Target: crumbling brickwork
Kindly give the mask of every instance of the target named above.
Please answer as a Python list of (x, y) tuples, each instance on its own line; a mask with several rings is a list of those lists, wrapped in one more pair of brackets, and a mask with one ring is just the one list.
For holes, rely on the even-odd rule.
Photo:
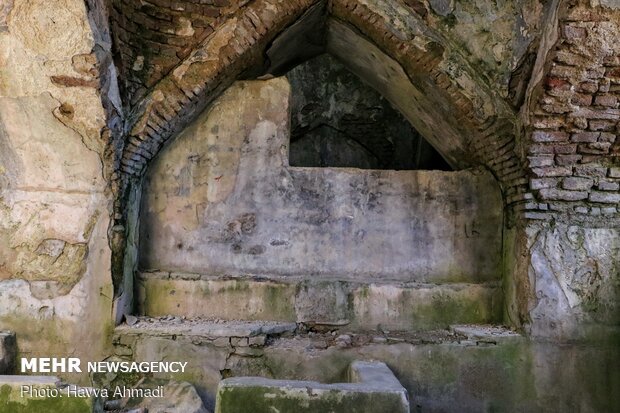
[(579, 220), (595, 220), (602, 217), (607, 222), (617, 226), (620, 222), (618, 206), (620, 202), (620, 141), (617, 137), (620, 130), (620, 111), (618, 101), (620, 94), (620, 28), (619, 23), (620, 11), (603, 8), (592, 8), (585, 2), (572, 2), (560, 14), (558, 43), (548, 56), (548, 69), (533, 109), (532, 128), (528, 148), (528, 158), (531, 175), (529, 185), (536, 199), (527, 204), (526, 218), (547, 220), (570, 217)]
[[(517, 133), (516, 116), (512, 108), (485, 83), (477, 79), (471, 70), (449, 43), (441, 44), (432, 39), (442, 39), (422, 22), (416, 21), (404, 31), (399, 28), (404, 18), (402, 11), (388, 7), (387, 15), (381, 11), (381, 5), (347, 0), (330, 1), (328, 7), (331, 16), (350, 25), (383, 50), (402, 67), (413, 83), (421, 85), (423, 94), (433, 95), (437, 108), (445, 113), (440, 122), (450, 123), (459, 131), (460, 167), (484, 164), (491, 169), (502, 185), (507, 203), (511, 205), (524, 202), (527, 198), (527, 180), (524, 166), (516, 153), (515, 137)], [(121, 163), (123, 171), (130, 176), (141, 176), (148, 161), (153, 158), (168, 139), (182, 130), (193, 117), (245, 70), (263, 63), (265, 45), (317, 1), (306, 0), (289, 2), (265, 1), (250, 3), (221, 25), (172, 71), (158, 82), (131, 115), (129, 121), (132, 126)], [(422, 31), (425, 35), (417, 35), (416, 30)]]
[(248, 5), (236, 16), (225, 23), (167, 77), (160, 81), (138, 109), (134, 126), (131, 132), (121, 164), (124, 172), (134, 175), (141, 174), (148, 160), (152, 159), (168, 138), (181, 130), (193, 116), (197, 114), (244, 70), (260, 61), (264, 47), (274, 36), (297, 18), (314, 1), (308, 0), (285, 1), (263, 0)]
[(195, 47), (248, 1), (206, 0), (201, 1), (181, 0), (113, 0), (111, 10), (111, 22), (118, 53), (121, 55), (119, 61), (122, 74), (126, 103), (131, 106), (144, 96), (146, 91), (152, 87), (191, 53)]

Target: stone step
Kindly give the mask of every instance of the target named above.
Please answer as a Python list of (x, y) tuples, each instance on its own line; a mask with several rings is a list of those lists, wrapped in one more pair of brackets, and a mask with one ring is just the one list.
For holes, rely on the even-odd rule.
[(177, 316), (217, 318), (227, 320), (269, 320), (304, 323), (310, 325), (347, 325), (350, 330), (357, 331), (380, 328), (391, 330), (425, 330), (443, 328), (451, 324), (464, 323), (482, 324), (499, 322), (502, 318), (503, 296), (499, 282), (480, 283), (426, 284), (422, 283), (333, 280), (316, 281), (289, 278), (225, 277), (209, 277), (192, 274), (183, 274), (163, 272), (141, 272), (138, 278), (138, 310), (140, 314), (157, 317), (169, 315)]
[(194, 318), (190, 319), (176, 316), (157, 317), (146, 317), (138, 316), (132, 321), (132, 325), (125, 323), (116, 327), (115, 332), (117, 336), (137, 334), (152, 336), (182, 336), (196, 338), (210, 338), (214, 339), (234, 337), (240, 337), (244, 338), (279, 335), (296, 332), (297, 323), (269, 321), (227, 321), (215, 319)]

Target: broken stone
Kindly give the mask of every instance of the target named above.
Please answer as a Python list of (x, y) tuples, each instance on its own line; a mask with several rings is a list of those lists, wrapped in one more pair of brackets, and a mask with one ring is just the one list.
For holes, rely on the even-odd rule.
[(163, 386), (163, 393), (166, 397), (156, 397), (132, 398), (127, 401), (124, 407), (126, 409), (143, 409), (149, 413), (210, 413), (204, 405), (201, 399), (193, 385), (187, 382), (168, 381), (153, 379), (147, 379), (138, 387), (146, 389), (155, 389), (159, 386)]
[(5, 375), (14, 373), (16, 369), (17, 347), (15, 333), (10, 331), (0, 331), (0, 375)]
[(139, 321), (137, 317), (132, 315), (126, 315), (125, 318), (127, 325), (132, 326), (138, 323), (138, 321)]

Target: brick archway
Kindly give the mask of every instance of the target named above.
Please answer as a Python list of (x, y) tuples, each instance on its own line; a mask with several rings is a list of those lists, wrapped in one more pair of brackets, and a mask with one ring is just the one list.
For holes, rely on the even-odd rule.
[[(179, 133), (237, 79), (270, 75), (269, 52), (279, 38), (294, 38), (301, 29), (295, 24), (321, 8), (325, 33), (325, 51), (336, 56), (355, 73), (385, 96), (456, 169), (483, 165), (493, 173), (500, 185), (508, 211), (515, 211), (528, 199), (526, 170), (517, 154), (517, 139), (520, 128), (516, 113), (502, 97), (492, 89), (458, 51), (458, 46), (451, 43), (429, 25), (418, 11), (397, 2), (353, 0), (316, 1), (312, 0), (255, 0), (240, 7), (229, 15), (177, 65), (153, 85), (140, 101), (133, 106), (127, 118), (125, 143), (119, 162), (119, 190), (115, 205), (115, 215), (117, 221), (113, 260), (113, 275), (117, 297), (132, 289), (127, 271), (136, 252), (127, 250), (127, 238), (132, 239), (132, 225), (127, 206), (139, 198), (139, 182), (148, 165), (166, 143)], [(117, 306), (117, 322), (127, 304), (120, 302)]]
[[(179, 132), (218, 95), (240, 76), (252, 68), (265, 64), (265, 54), (270, 45), (313, 6), (325, 7), (329, 18), (327, 51), (354, 65), (353, 69), (372, 85), (381, 88), (377, 73), (363, 72), (363, 62), (351, 58), (365, 51), (375, 56), (382, 53), (387, 64), (386, 71), (398, 72), (410, 82), (410, 88), (418, 94), (409, 98), (405, 95), (388, 97), (424, 134), (455, 167), (485, 164), (500, 181), (508, 204), (520, 201), (526, 181), (523, 168), (515, 152), (516, 115), (506, 102), (475, 76), (475, 72), (447, 41), (429, 27), (412, 8), (395, 8), (392, 2), (368, 2), (352, 0), (334, 0), (327, 4), (310, 0), (260, 0), (248, 4), (221, 24), (176, 67), (160, 80), (133, 110), (129, 119), (130, 126), (121, 162), (121, 171), (128, 177), (141, 175), (149, 162), (166, 142)], [(445, 125), (434, 137), (432, 128), (428, 120)], [(350, 50), (352, 34), (360, 38), (356, 50)]]

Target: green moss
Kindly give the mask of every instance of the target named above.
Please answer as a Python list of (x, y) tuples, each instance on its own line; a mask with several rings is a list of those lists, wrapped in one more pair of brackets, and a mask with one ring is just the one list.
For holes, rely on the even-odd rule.
[(18, 395), (12, 394), (17, 390), (8, 385), (0, 386), (0, 413), (49, 413), (53, 412), (72, 413), (81, 413), (92, 412), (93, 408), (90, 399), (75, 397), (64, 396), (60, 397), (36, 398), (22, 398)]
[(443, 20), (443, 21), (448, 28), (453, 28), (456, 26), (457, 22), (457, 17), (452, 13), (448, 14)]
[[(418, 330), (426, 328), (441, 328), (453, 323), (493, 323), (501, 320), (501, 306), (491, 304), (492, 299), (486, 300), (481, 300), (479, 295), (472, 297), (457, 295), (449, 295), (437, 294), (433, 298), (427, 305), (420, 305), (413, 308), (409, 309), (413, 330)], [(403, 301), (406, 302), (412, 302), (411, 298)], [(403, 309), (403, 315), (407, 312)]]
[(288, 412), (305, 413), (347, 411), (348, 412), (365, 413), (376, 412), (377, 406), (381, 406), (382, 411), (389, 412), (402, 412), (402, 403), (397, 395), (385, 393), (366, 393), (344, 392), (333, 390), (326, 391), (317, 395), (305, 389), (286, 390), (269, 387), (255, 386), (227, 388), (220, 389), (217, 396), (216, 413), (244, 413), (248, 412), (259, 413)]
[(273, 318), (277, 320), (296, 320), (296, 313), (294, 307), (294, 294), (291, 290), (291, 287), (284, 285), (265, 285), (264, 296), (266, 304), (266, 311), (273, 315)]
[(248, 282), (246, 281), (240, 280), (236, 280), (230, 285), (223, 289), (223, 291), (248, 291), (250, 290), (250, 286)]
[(364, 285), (360, 287), (358, 291), (359, 291), (359, 296), (363, 299), (368, 299), (370, 294), (370, 290), (368, 285)]

